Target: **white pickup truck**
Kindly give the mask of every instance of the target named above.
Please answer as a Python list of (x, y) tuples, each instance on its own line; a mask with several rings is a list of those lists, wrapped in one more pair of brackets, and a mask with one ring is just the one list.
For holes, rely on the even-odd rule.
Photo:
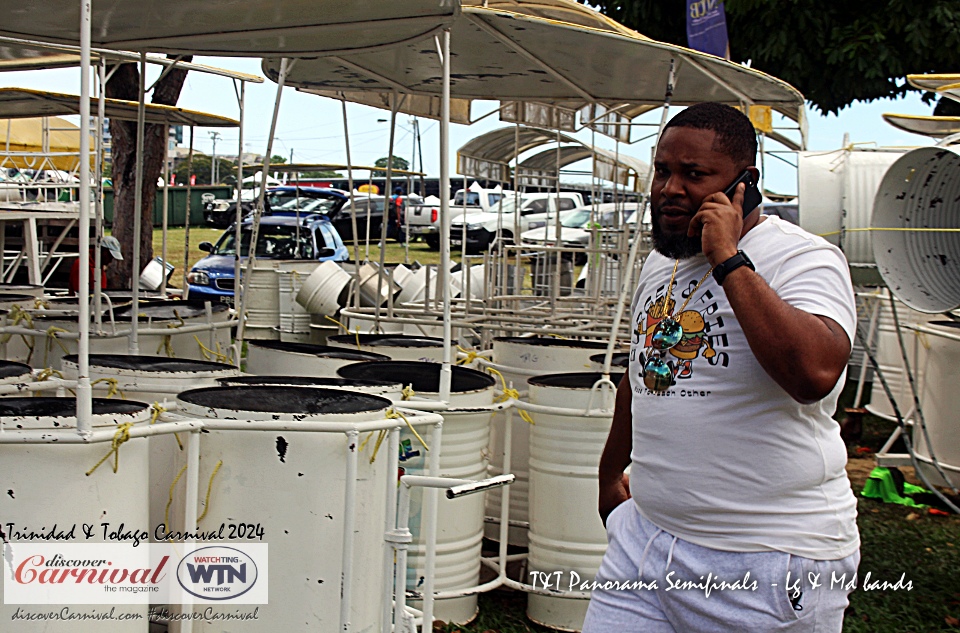
[[(451, 202), (451, 217), (455, 219), (460, 216), (496, 212), (501, 200), (513, 199), (513, 192), (503, 190), (499, 187), (494, 189), (482, 188), (475, 181), (466, 191), (460, 190), (455, 193)], [(435, 250), (439, 249), (439, 235), (440, 201), (436, 196), (430, 196), (420, 204), (406, 203), (404, 211), (409, 236), (422, 236), (430, 248)]]
[(458, 247), (465, 245), (465, 250), (469, 253), (484, 252), (496, 238), (498, 225), (501, 229), (502, 240), (512, 243), (518, 217), (521, 233), (537, 226), (542, 226), (558, 212), (584, 206), (582, 194), (575, 192), (553, 193), (530, 193), (521, 195), (518, 203), (514, 196), (505, 196), (501, 204), (486, 212), (454, 215), (451, 224), (451, 246)]

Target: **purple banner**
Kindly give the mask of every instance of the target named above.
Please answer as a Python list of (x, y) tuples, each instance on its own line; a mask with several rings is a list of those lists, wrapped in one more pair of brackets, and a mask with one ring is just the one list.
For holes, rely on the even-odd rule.
[(695, 50), (721, 57), (727, 57), (728, 39), (723, 1), (717, 0), (687, 0), (687, 17), (686, 21), (688, 42), (688, 47)]

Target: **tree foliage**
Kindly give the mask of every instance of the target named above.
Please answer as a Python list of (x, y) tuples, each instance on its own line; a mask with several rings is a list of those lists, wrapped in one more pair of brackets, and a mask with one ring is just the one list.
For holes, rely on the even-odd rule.
[[(393, 155), (392, 168), (402, 170), (409, 170), (409, 164), (407, 160), (399, 156)], [(388, 164), (388, 157), (382, 157), (375, 160), (374, 166), (379, 167), (386, 168)]]
[[(854, 102), (901, 96), (911, 89), (904, 78), (907, 73), (960, 72), (960, 3), (955, 0), (882, 0), (875, 2), (852, 0), (726, 0), (725, 5), (732, 60), (739, 62), (751, 61), (751, 66), (793, 84), (822, 113), (835, 113)], [(681, 0), (590, 0), (586, 4), (654, 39), (686, 46), (685, 2)]]

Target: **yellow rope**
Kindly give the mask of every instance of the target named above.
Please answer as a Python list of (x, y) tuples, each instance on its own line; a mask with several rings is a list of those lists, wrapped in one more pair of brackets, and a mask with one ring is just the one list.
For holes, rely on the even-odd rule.
[[(17, 326), (21, 322), (25, 322), (30, 329), (34, 328), (33, 318), (30, 314), (23, 310), (19, 304), (14, 304), (11, 308), (7, 316), (8, 320), (12, 320), (11, 326)], [(26, 347), (30, 350), (27, 357), (26, 362), (29, 363), (34, 350), (35, 342), (32, 336), (20, 335)], [(6, 344), (12, 338), (13, 334), (4, 334), (0, 339), (0, 343)]]
[(66, 355), (70, 354), (69, 350), (64, 345), (57, 336), (58, 333), (69, 333), (68, 330), (55, 326), (50, 326), (46, 331), (47, 336), (44, 354), (44, 360), (43, 364), (46, 365), (49, 352), (52, 350), (52, 342), (56, 342), (64, 353)]
[[(344, 330), (347, 334), (351, 333), (348, 327), (342, 323), (342, 322), (327, 315), (326, 314), (324, 318), (334, 323)], [(359, 338), (359, 326), (357, 326), (356, 330), (353, 334), (355, 335), (356, 343), (358, 350), (362, 351)]]
[(217, 474), (223, 463), (223, 460), (218, 460), (218, 462), (214, 468), (208, 483), (208, 485), (204, 503), (204, 512), (198, 517), (197, 521), (198, 525), (206, 515), (209, 509), (209, 505), (213, 481)]
[(403, 401), (407, 401), (412, 399), (416, 394), (411, 385), (406, 385), (408, 386), (404, 386), (401, 392)]
[(167, 409), (161, 405), (160, 405), (158, 401), (154, 401), (151, 407), (152, 412), (151, 416), (150, 425), (155, 424), (163, 413), (167, 411)]
[(103, 463), (112, 455), (114, 455), (113, 472), (117, 474), (119, 463), (119, 449), (121, 445), (130, 439), (129, 430), (133, 427), (133, 423), (127, 422), (119, 425), (111, 442), (111, 450), (92, 468), (85, 475), (90, 476)]
[(542, 334), (545, 336), (561, 339), (566, 340), (569, 338), (567, 337), (562, 335), (546, 332)]
[[(504, 402), (510, 399), (519, 400), (520, 396), (519, 391), (508, 387), (504, 377), (499, 371), (491, 367), (486, 367), (487, 371), (493, 374), (500, 379), (502, 386), (502, 395), (497, 397), (494, 402), (499, 403)], [(518, 409), (519, 416), (529, 424), (534, 425), (534, 421), (527, 411), (522, 409)]]
[(361, 453), (372, 436), (373, 436), (374, 432), (370, 431), (359, 445), (359, 450)]
[(474, 350), (469, 350), (462, 347), (458, 345), (457, 347), (458, 351), (467, 355), (465, 358), (458, 360), (456, 364), (463, 365), (471, 363), (475, 360), (480, 357), (480, 354)]
[(40, 310), (41, 309), (49, 309), (51, 304), (39, 298), (34, 299), (34, 309)]
[(818, 234), (821, 237), (826, 237), (836, 235), (843, 233), (872, 231), (911, 232), (935, 232), (933, 233), (943, 232), (947, 233), (952, 232), (960, 232), (960, 228), (912, 228), (906, 227), (902, 228), (894, 227), (857, 227), (855, 228), (848, 228), (836, 231)]
[(111, 398), (118, 393), (120, 394), (121, 398), (125, 398), (125, 396), (119, 388), (119, 384), (117, 379), (108, 377), (104, 377), (96, 380), (91, 383), (91, 387), (92, 387), (102, 382), (108, 383), (109, 387), (106, 397)]
[(403, 419), (409, 429), (421, 444), (428, 452), (430, 449), (422, 438), (406, 417), (406, 416), (395, 409), (389, 409), (387, 412), (385, 417), (389, 419)]
[[(163, 413), (167, 411), (166, 407), (161, 406), (158, 401), (156, 401), (150, 406), (153, 412), (151, 416), (150, 425), (155, 424)], [(183, 451), (184, 447), (178, 433), (174, 433), (173, 435), (178, 445), (180, 451)]]
[[(48, 367), (41, 371), (37, 376), (37, 381), (40, 382), (45, 381), (49, 379), (54, 375), (63, 380), (65, 380), (64, 375), (59, 371)], [(76, 392), (72, 389), (67, 388), (72, 394), (76, 395)]]
[(166, 354), (170, 358), (176, 357), (175, 356), (172, 346), (172, 335), (162, 335), (161, 340), (155, 353), (159, 355), (163, 350)]
[(59, 379), (64, 379), (64, 375), (59, 370), (53, 369), (48, 367), (41, 371), (37, 376), (37, 381), (46, 381), (52, 376), (56, 375)]
[(204, 359), (209, 361), (214, 360), (221, 363), (230, 364), (230, 359), (219, 350), (215, 351), (207, 347), (202, 343), (197, 335), (193, 336), (198, 345), (201, 353)]
[(175, 487), (183, 474), (187, 470), (187, 465), (184, 465), (180, 470), (174, 479), (169, 489), (168, 500), (165, 507), (164, 522), (169, 532), (171, 528), (169, 520), (169, 509), (172, 504)]
[[(377, 440), (375, 443), (372, 454), (369, 461), (370, 465), (374, 463), (378, 452), (387, 434), (387, 430), (379, 430)], [(373, 432), (371, 432), (364, 441), (361, 446), (361, 450), (373, 434)]]

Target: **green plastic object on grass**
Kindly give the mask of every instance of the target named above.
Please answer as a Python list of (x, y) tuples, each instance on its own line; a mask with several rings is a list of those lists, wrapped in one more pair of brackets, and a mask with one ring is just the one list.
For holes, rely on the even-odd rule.
[(920, 493), (931, 493), (927, 489), (906, 482), (902, 482), (903, 490), (899, 490), (893, 474), (888, 468), (877, 467), (872, 470), (868, 477), (861, 495), (866, 498), (879, 499), (886, 503), (893, 503), (918, 508), (927, 508), (927, 505), (916, 502), (908, 496)]

